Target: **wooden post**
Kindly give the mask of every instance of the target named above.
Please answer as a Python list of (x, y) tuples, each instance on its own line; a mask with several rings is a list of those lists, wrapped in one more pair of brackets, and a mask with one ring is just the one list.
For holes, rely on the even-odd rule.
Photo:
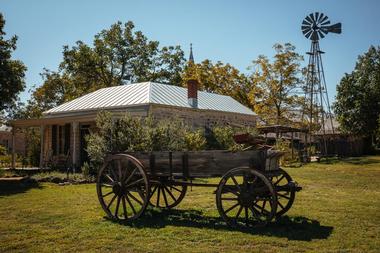
[(12, 155), (11, 168), (14, 169), (16, 168), (16, 163), (15, 148), (15, 131), (16, 131), (15, 127), (12, 127)]
[(291, 132), (291, 155), (293, 161), (294, 158), (294, 132)]
[(77, 159), (77, 150), (76, 145), (77, 147), (77, 142), (76, 137), (77, 139), (78, 122), (72, 122), (71, 125), (72, 125), (72, 129), (73, 141), (71, 145), (72, 145), (72, 165), (75, 170), (77, 163), (76, 165)]
[(45, 125), (41, 125), (40, 128), (40, 162), (39, 166), (42, 170), (43, 167), (44, 161), (44, 137), (45, 129)]

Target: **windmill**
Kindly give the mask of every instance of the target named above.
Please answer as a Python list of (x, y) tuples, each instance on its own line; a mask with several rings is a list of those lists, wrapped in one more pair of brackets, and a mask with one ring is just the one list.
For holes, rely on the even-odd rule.
[(305, 91), (305, 99), (309, 105), (307, 107), (309, 122), (309, 131), (311, 135), (315, 134), (316, 130), (314, 126), (320, 126), (319, 133), (321, 132), (323, 149), (322, 150), (322, 155), (327, 155), (326, 134), (326, 123), (329, 117), (333, 134), (334, 130), (330, 105), (322, 61), (322, 55), (324, 52), (320, 50), (319, 40), (324, 38), (329, 33), (341, 34), (341, 23), (330, 25), (330, 21), (328, 17), (322, 13), (316, 12), (310, 14), (303, 20), (301, 28), (303, 33), (306, 38), (311, 40), (311, 45), (310, 52), (306, 52), (309, 56), (309, 60), (307, 72)]

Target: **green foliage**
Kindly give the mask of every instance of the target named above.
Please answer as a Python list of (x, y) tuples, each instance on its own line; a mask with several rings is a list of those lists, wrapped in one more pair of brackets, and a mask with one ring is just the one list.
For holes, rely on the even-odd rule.
[(187, 85), (186, 81), (190, 79), (194, 79), (198, 80), (200, 89), (207, 91), (230, 96), (250, 108), (253, 108), (253, 104), (251, 100), (249, 100), (248, 95), (250, 92), (254, 92), (255, 88), (255, 84), (251, 82), (248, 77), (233, 66), (229, 64), (225, 64), (219, 61), (215, 63), (207, 59), (198, 64), (189, 62), (184, 69), (182, 76), (183, 82), (183, 86), (186, 87)]
[(109, 29), (105, 29), (94, 36), (93, 45), (88, 45), (81, 41), (77, 41), (75, 47), (64, 46), (63, 53), (63, 59), (57, 71), (53, 71), (45, 69), (42, 75), (44, 82), (41, 86), (35, 89), (27, 107), (24, 111), (33, 117), (37, 117), (41, 116), (41, 112), (78, 97), (101, 88), (115, 86), (129, 83), (151, 81), (181, 85), (182, 80), (181, 76), (184, 66), (184, 53), (179, 46), (160, 47), (159, 42), (150, 40), (140, 31), (136, 31), (133, 22), (124, 23), (118, 22), (112, 25)]
[(8, 153), (6, 148), (4, 146), (0, 145), (0, 156), (7, 155), (7, 153)]
[(92, 173), (91, 173), (91, 169), (89, 164), (86, 162), (82, 165), (81, 169), (82, 173), (85, 178), (89, 178), (91, 174), (92, 175), (94, 174)]
[(292, 150), (291, 149), (291, 143), (290, 141), (285, 139), (279, 138), (276, 142), (274, 148), (274, 149), (285, 152), (285, 154), (281, 157), (280, 161), (280, 165), (283, 166), (288, 166), (297, 162), (299, 158), (297, 154), (294, 154), (294, 158), (291, 157)]
[(235, 143), (233, 136), (237, 134), (249, 133), (252, 137), (256, 137), (258, 134), (256, 128), (250, 127), (246, 127), (240, 128), (228, 126), (216, 126), (207, 131), (205, 135), (207, 140), (207, 149), (224, 150), (238, 151), (247, 148), (246, 145), (243, 145)]
[(190, 151), (203, 150), (206, 146), (206, 139), (203, 133), (199, 130), (193, 132), (189, 132), (191, 131), (186, 132), (184, 138), (186, 150)]
[(30, 128), (32, 129), (25, 129), (24, 131), (26, 143), (26, 153), (27, 163), (32, 166), (36, 166), (35, 167), (39, 166), (40, 160), (41, 143), (40, 140), (40, 132), (38, 129), (34, 129)]
[(340, 83), (337, 87), (337, 92), (336, 101), (334, 105), (334, 110), (340, 124), (341, 130), (369, 137), (375, 135), (376, 131), (378, 128), (378, 120), (380, 116), (380, 47), (371, 46), (368, 51), (363, 55), (359, 56), (355, 68), (351, 73), (347, 74), (341, 79)]
[(17, 36), (13, 36), (11, 39), (7, 40), (3, 37), (7, 34), (4, 31), (5, 21), (1, 12), (0, 15), (0, 99), (0, 115), (3, 110), (8, 111), (15, 107), (16, 103), (18, 99), (18, 94), (25, 89), (25, 84), (25, 73), (27, 69), (21, 61), (17, 60), (12, 60), (12, 53), (16, 48)]
[(96, 121), (97, 130), (86, 137), (87, 145), (87, 151), (91, 160), (91, 166), (97, 168), (101, 165), (106, 154), (110, 152), (141, 151), (189, 151), (202, 150), (206, 148), (211, 149), (219, 149), (242, 150), (243, 146), (235, 144), (233, 137), (234, 134), (242, 131), (257, 135), (257, 131), (252, 128), (235, 129), (229, 126), (223, 127), (216, 127), (206, 133), (200, 130), (192, 130), (181, 121), (175, 119), (163, 120), (155, 120), (150, 117), (143, 119), (136, 117), (132, 117), (128, 114), (120, 118), (114, 118), (110, 112), (103, 111), (98, 113)]
[(301, 88), (302, 78), (302, 73), (301, 62), (304, 58), (295, 51), (295, 47), (289, 43), (285, 43), (284, 45), (276, 44), (273, 47), (276, 52), (273, 63), (265, 56), (261, 55), (255, 60), (253, 62), (253, 69), (254, 71), (250, 78), (257, 85), (257, 89), (249, 93), (249, 97), (255, 101), (254, 110), (267, 122), (273, 124), (284, 124), (288, 123), (288, 119), (286, 117), (292, 110), (299, 106), (299, 99), (297, 95), (294, 95), (293, 91), (298, 88)]

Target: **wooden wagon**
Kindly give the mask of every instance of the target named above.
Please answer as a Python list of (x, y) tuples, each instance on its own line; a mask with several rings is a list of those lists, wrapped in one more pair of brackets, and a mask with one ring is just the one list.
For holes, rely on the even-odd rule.
[[(148, 205), (163, 208), (172, 208), (178, 205), (184, 198), (188, 187), (216, 187), (216, 205), (220, 215), (229, 226), (251, 226), (268, 222), (274, 218), (282, 215), (288, 211), (294, 202), (296, 192), (301, 189), (284, 170), (279, 167), (279, 159), (283, 153), (278, 151), (266, 150), (233, 151), (208, 151), (180, 152), (133, 152), (107, 155), (105, 162), (99, 172), (97, 180), (97, 192), (100, 203), (109, 218), (125, 221), (137, 219), (141, 216)], [(212, 177), (221, 177), (219, 184), (207, 183), (200, 178), (210, 178)]]

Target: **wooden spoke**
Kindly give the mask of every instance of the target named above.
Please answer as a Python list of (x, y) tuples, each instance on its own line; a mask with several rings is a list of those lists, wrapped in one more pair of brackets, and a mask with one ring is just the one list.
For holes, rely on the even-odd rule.
[(112, 183), (115, 181), (107, 174), (105, 174), (105, 177)]
[(153, 188), (150, 199), (150, 204), (153, 206), (160, 208), (165, 208), (169, 209), (174, 207), (178, 205), (182, 200), (186, 194), (187, 186), (185, 186), (181, 185), (173, 186), (167, 178), (164, 178), (160, 183)]
[(234, 176), (231, 177), (231, 178), (234, 183), (237, 187), (240, 192), (241, 192), (241, 190), (240, 186), (236, 180)]
[(135, 185), (140, 183), (144, 181), (144, 178), (142, 178), (140, 179), (135, 181), (127, 185), (126, 184), (126, 188), (128, 188)]
[(290, 197), (279, 193), (277, 191), (277, 195), (283, 198), (290, 200)]
[(222, 198), (221, 199), (221, 200), (225, 200), (234, 201), (238, 201), (238, 198), (226, 197)]
[(108, 187), (108, 188), (112, 188), (114, 186), (109, 184), (103, 183), (102, 182), (101, 186)]
[(136, 214), (136, 211), (131, 201), (128, 196), (127, 194), (125, 197), (134, 214)]
[(162, 192), (166, 207), (169, 206), (166, 195), (164, 188), (165, 187), (160, 188), (162, 189)]
[(121, 198), (122, 197), (118, 196), (116, 207), (115, 211), (115, 215), (114, 213), (115, 217), (119, 218), (118, 217), (118, 212), (120, 204)]
[(161, 188), (159, 185), (158, 189), (156, 206), (159, 207), (160, 195)]
[(103, 198), (107, 196), (108, 196), (114, 192), (112, 191), (107, 193), (101, 196), (103, 197)]
[(285, 176), (283, 175), (279, 178), (281, 179), (279, 179), (274, 183), (272, 184), (276, 186), (277, 184), (278, 186), (278, 183), (282, 181), (283, 178), (284, 180)]
[(232, 207), (231, 207), (224, 211), (225, 215), (226, 214), (238, 206), (239, 206), (239, 203), (234, 204)]
[(249, 219), (248, 214), (249, 216), (248, 211), (248, 207), (244, 207), (245, 217), (245, 223), (247, 227), (248, 225), (248, 217)]
[(176, 201), (176, 199), (171, 191), (166, 187), (164, 187), (164, 188), (172, 199), (175, 201)]
[(108, 211), (110, 207), (115, 199), (116, 199), (117, 195), (115, 194), (112, 198), (108, 205), (107, 206)]
[(125, 198), (126, 197), (122, 196), (122, 202), (123, 210), (124, 218), (127, 219), (128, 217), (126, 205)]
[(151, 193), (150, 195), (150, 199), (154, 194), (158, 188), (157, 184)]
[(117, 160), (116, 161), (116, 165), (118, 172), (118, 179), (121, 183), (123, 176), (122, 169), (121, 160), (119, 159)]
[(238, 219), (243, 209), (243, 205), (242, 207), (241, 205), (235, 217), (235, 219)]
[(279, 200), (278, 204), (283, 210), (284, 208), (284, 207), (280, 202)]
[(127, 192), (127, 195), (133, 199), (135, 201), (141, 205), (142, 205), (144, 204), (129, 192)]
[(130, 181), (134, 174), (137, 170), (137, 169), (136, 167), (128, 177), (126, 180), (122, 180), (124, 181), (124, 184), (126, 184)]

